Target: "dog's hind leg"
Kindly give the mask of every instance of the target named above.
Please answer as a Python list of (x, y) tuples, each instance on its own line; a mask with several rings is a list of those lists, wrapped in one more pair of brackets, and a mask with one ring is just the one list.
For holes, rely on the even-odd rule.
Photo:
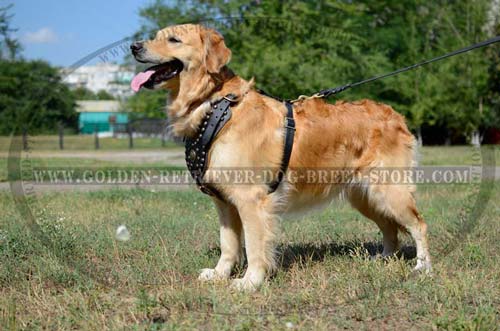
[[(401, 227), (407, 230), (415, 241), (417, 253), (417, 262), (415, 270), (421, 270), (427, 272), (431, 272), (431, 262), (427, 239), (427, 225), (417, 210), (412, 187), (405, 185), (390, 184), (386, 185), (372, 185), (367, 188), (365, 194), (364, 214), (375, 215), (374, 219), (382, 230), (384, 235), (384, 252), (389, 253), (393, 245), (397, 234), (397, 228)], [(383, 218), (387, 222), (378, 224)], [(354, 199), (350, 201), (355, 205), (357, 200)]]
[(398, 225), (394, 220), (373, 208), (370, 204), (367, 193), (366, 195), (361, 188), (351, 188), (348, 193), (348, 197), (350, 204), (362, 214), (376, 223), (383, 235), (383, 249), (382, 256), (385, 257), (395, 254), (399, 248), (398, 231)]
[(273, 199), (272, 195), (268, 195), (266, 190), (261, 191), (257, 194), (252, 194), (247, 191), (240, 195), (236, 203), (242, 222), (245, 241), (245, 247), (248, 263), (248, 267), (243, 278), (235, 279), (233, 283), (234, 287), (240, 290), (255, 290), (263, 283), (267, 274), (274, 269), (275, 265), (274, 254), (275, 256), (275, 240), (277, 228), (277, 217), (273, 211)]
[(220, 225), (220, 243), (221, 255), (219, 261), (214, 269), (207, 268), (202, 270), (198, 279), (205, 281), (219, 279), (226, 279), (230, 277), (234, 265), (239, 262), (242, 255), (242, 242), (241, 238), (242, 232), (242, 224), (237, 209), (232, 205), (214, 198), (219, 217)]

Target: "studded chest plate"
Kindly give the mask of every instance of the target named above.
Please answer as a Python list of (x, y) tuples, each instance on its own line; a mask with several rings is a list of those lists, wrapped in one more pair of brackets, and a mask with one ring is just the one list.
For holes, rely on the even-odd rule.
[(231, 117), (231, 111), (230, 106), (234, 101), (234, 96), (228, 95), (220, 100), (213, 103), (211, 109), (202, 122), (195, 136), (191, 138), (187, 138), (185, 144), (185, 155), (186, 163), (191, 175), (201, 190), (205, 193), (212, 195), (215, 193), (203, 183), (203, 178), (205, 174), (208, 160), (207, 161), (208, 154), (212, 145), (213, 141), (219, 132)]

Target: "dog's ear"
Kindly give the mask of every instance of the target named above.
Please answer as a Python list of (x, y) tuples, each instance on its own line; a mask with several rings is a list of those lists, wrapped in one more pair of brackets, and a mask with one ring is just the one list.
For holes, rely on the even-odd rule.
[(204, 43), (205, 47), (205, 52), (204, 57), (206, 68), (209, 73), (218, 73), (224, 65), (228, 63), (231, 57), (231, 53), (230, 49), (226, 47), (223, 37), (219, 33), (212, 29), (202, 29), (202, 39)]

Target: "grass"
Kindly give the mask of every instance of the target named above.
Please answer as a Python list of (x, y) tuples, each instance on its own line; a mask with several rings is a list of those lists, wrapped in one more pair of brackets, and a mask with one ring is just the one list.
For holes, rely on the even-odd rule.
[[(464, 185), (419, 186), (418, 196), (419, 206), (430, 227), (431, 252), (435, 265), (434, 277), (415, 276), (411, 272), (414, 253), (413, 243), (406, 237), (404, 250), (406, 258), (372, 262), (368, 255), (380, 249), (381, 235), (375, 226), (350, 208), (339, 203), (322, 212), (297, 220), (284, 220), (279, 245), (280, 269), (260, 292), (248, 295), (230, 291), (227, 283), (201, 284), (195, 280), (199, 269), (214, 266), (218, 258), (218, 227), (216, 213), (209, 199), (197, 191), (152, 192), (145, 190), (116, 190), (74, 193), (48, 193), (30, 198), (28, 204), (36, 219), (38, 232), (27, 231), (27, 215), (20, 213), (9, 193), (0, 194), (0, 329), (76, 329), (99, 330), (129, 329), (133, 330), (196, 329), (248, 330), (257, 328), (278, 329), (404, 329), (495, 330), (500, 321), (500, 275), (497, 270), (500, 230), (500, 210), (496, 203), (500, 196), (500, 182), (496, 182), (490, 203), (470, 233), (459, 240), (458, 245), (447, 254), (442, 253), (460, 232), (461, 218), (468, 209), (467, 195), (472, 189)], [(117, 167), (170, 167), (160, 162), (142, 164), (91, 159), (35, 157), (33, 167), (80, 167), (106, 170)], [(465, 146), (452, 147), (423, 147), (420, 152), (420, 165), (473, 165), (472, 148)], [(114, 232), (119, 224), (126, 224), (133, 237), (128, 243), (114, 240)], [(0, 181), (6, 178), (6, 158), (0, 158)], [(240, 266), (234, 274), (241, 276), (245, 266)], [(496, 159), (500, 160), (500, 148), (496, 147)]]
[[(373, 224), (342, 203), (335, 204), (324, 211), (301, 219), (283, 221), (279, 245), (281, 266), (275, 276), (256, 294), (243, 294), (229, 290), (227, 283), (201, 284), (196, 279), (199, 269), (214, 266), (218, 257), (218, 225), (216, 213), (209, 198), (196, 191), (150, 192), (146, 190), (114, 190), (85, 193), (48, 193), (29, 200), (30, 209), (36, 216), (39, 234), (27, 230), (27, 214), (20, 215), (11, 196), (0, 192), (0, 326), (7, 330), (21, 329), (148, 330), (181, 329), (247, 330), (260, 329), (408, 329), (495, 330), (499, 324), (500, 294), (498, 265), (500, 209), (497, 202), (500, 196), (500, 183), (496, 182), (490, 204), (483, 208), (484, 214), (458, 244), (454, 239), (460, 226), (460, 219), (469, 203), (467, 197), (470, 190), (462, 185), (420, 186), (418, 193), (419, 206), (430, 227), (430, 240), (435, 269), (433, 278), (411, 274), (414, 250), (410, 241), (405, 239), (405, 259), (371, 260), (366, 252), (380, 250), (381, 235)], [(114, 240), (114, 231), (119, 224), (126, 224), (131, 233), (131, 241), (121, 242)], [(447, 254), (442, 252), (451, 242), (458, 245)], [(242, 265), (234, 274), (241, 275), (244, 269)]]
[[(443, 165), (470, 165), (474, 164), (473, 155), (474, 157), (473, 147), (469, 146), (424, 146), (419, 149), (417, 158), (420, 165), (438, 166)], [(500, 146), (496, 145), (492, 146), (497, 163), (500, 162)], [(483, 146), (483, 148), (487, 148), (487, 146)]]
[[(166, 164), (162, 162), (133, 163), (125, 161), (118, 162), (116, 161), (107, 161), (94, 159), (70, 158), (58, 158), (32, 157), (30, 163), (30, 167), (35, 168), (47, 168), (70, 169), (74, 171), (74, 178), (78, 178), (81, 177), (84, 171), (90, 169), (96, 171), (109, 171), (113, 172), (118, 169), (135, 169), (140, 168), (162, 170), (181, 170), (186, 168), (182, 166), (174, 166)], [(8, 180), (7, 158), (0, 158), (0, 182), (4, 182)], [(12, 178), (17, 178), (16, 174), (11, 174)], [(25, 175), (22, 180), (30, 180)], [(113, 178), (112, 173), (108, 178)]]
[[(95, 150), (95, 139), (93, 135), (66, 135), (64, 138), (64, 150), (73, 151), (71, 150), (86, 151)], [(37, 136), (28, 136), (29, 147), (34, 151), (59, 151), (59, 139), (57, 135), (39, 135)], [(180, 145), (168, 140), (163, 147), (160, 138), (134, 138), (134, 149), (150, 149), (173, 148), (177, 147)], [(129, 142), (128, 138), (116, 138), (108, 137), (106, 138), (99, 138), (99, 142), (100, 150), (129, 150)], [(4, 137), (0, 137), (0, 151), (8, 151), (10, 146), (11, 141), (10, 137), (2, 136)]]
[[(170, 165), (159, 162), (150, 162), (138, 164), (126, 161), (128, 160), (112, 161), (105, 161), (91, 158), (86, 159), (65, 157), (51, 158), (43, 155), (52, 152), (49, 150), (39, 150), (35, 148), (33, 155), (29, 157), (32, 161), (32, 167), (66, 167), (71, 168), (76, 167), (89, 168), (103, 170), (120, 167), (150, 167), (154, 168), (161, 167), (167, 167), (172, 168)], [(477, 163), (473, 161), (474, 154), (473, 148), (469, 146), (457, 146), (447, 147), (439, 146), (433, 147), (425, 146), (419, 149), (418, 158), (419, 165), (425, 166), (462, 165), (472, 165)], [(3, 156), (0, 152), (0, 182), (7, 181), (7, 162), (8, 154), (4, 153)], [(494, 153), (495, 157), (500, 163), (500, 146), (494, 146)], [(168, 147), (171, 150), (175, 149), (182, 150), (182, 148), (177, 145)], [(64, 156), (64, 152), (52, 151), (54, 153), (60, 153)], [(112, 152), (112, 150), (107, 151), (105, 150), (103, 154)], [(77, 150), (73, 151), (86, 153), (82, 150)], [(0, 141), (3, 139), (7, 139), (0, 137)], [(114, 151), (120, 151), (119, 148)], [(36, 152), (42, 152), (37, 154)], [(174, 168), (179, 169), (179, 167)]]

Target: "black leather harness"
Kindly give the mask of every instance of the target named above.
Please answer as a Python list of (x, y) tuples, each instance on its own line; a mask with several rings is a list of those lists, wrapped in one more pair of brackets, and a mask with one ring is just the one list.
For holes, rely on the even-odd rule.
[[(206, 171), (208, 159), (208, 154), (215, 138), (220, 131), (229, 120), (232, 114), (230, 106), (236, 102), (236, 96), (229, 94), (219, 100), (212, 103), (211, 109), (207, 114), (194, 137), (185, 139), (185, 156), (187, 167), (200, 190), (204, 193), (225, 200), (220, 192), (208, 183), (204, 183), (203, 178)], [(291, 103), (284, 101), (287, 108), (287, 114), (285, 118), (285, 139), (283, 155), (280, 169), (275, 180), (269, 183), (269, 193), (273, 193), (279, 186), (287, 170), (293, 147), (295, 128), (295, 122), (293, 116), (293, 107)]]
[(277, 189), (283, 178), (287, 170), (291, 156), (293, 146), (295, 130), (296, 130), (295, 123), (293, 116), (293, 106), (289, 101), (284, 101), (287, 108), (287, 114), (285, 118), (285, 139), (283, 155), (281, 165), (277, 177), (274, 181), (269, 184), (269, 193), (273, 193)]

